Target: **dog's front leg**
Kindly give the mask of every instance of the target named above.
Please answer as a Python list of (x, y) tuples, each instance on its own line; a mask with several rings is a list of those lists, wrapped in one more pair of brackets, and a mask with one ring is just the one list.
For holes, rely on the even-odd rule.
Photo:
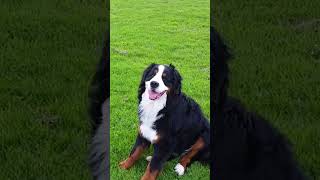
[(156, 180), (164, 164), (168, 159), (172, 153), (173, 148), (171, 147), (172, 143), (160, 143), (158, 144), (154, 144), (154, 152), (151, 161), (150, 161), (144, 174), (141, 179), (142, 180)]
[(119, 163), (120, 168), (124, 169), (128, 169), (133, 166), (133, 165), (140, 157), (143, 153), (145, 149), (146, 149), (150, 146), (150, 142), (141, 136), (140, 133), (137, 136), (136, 141), (133, 147), (129, 156), (126, 160), (123, 161)]

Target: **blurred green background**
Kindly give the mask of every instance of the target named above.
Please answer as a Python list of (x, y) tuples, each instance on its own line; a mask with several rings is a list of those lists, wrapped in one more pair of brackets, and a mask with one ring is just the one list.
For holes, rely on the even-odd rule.
[(30, 0), (26, 1), (16, 0), (5, 1), (1, 0), (0, 5), (0, 117), (0, 180), (8, 180), (51, 180), (64, 179), (69, 180), (90, 179), (87, 163), (87, 151), (89, 142), (90, 130), (86, 106), (89, 83), (101, 54), (104, 32), (106, 28), (106, 1), (95, 0), (85, 1), (57, 0), (46, 1), (42, 0)]
[(215, 26), (222, 35), (233, 51), (235, 57), (231, 63), (231, 84), (230, 91), (232, 95), (241, 99), (251, 110), (256, 111), (271, 122), (286, 135), (287, 135), (294, 145), (294, 151), (305, 172), (313, 179), (320, 180), (320, 133), (319, 129), (320, 125), (320, 35), (320, 1), (314, 0), (298, 1), (300, 0), (280, 0), (276, 1), (254, 0), (239, 1), (235, 0), (226, 1), (220, 0), (215, 2), (214, 12), (215, 20)]
[[(27, 1), (0, 1), (0, 134), (0, 179), (90, 179), (89, 172), (86, 164), (90, 130), (86, 108), (87, 89), (101, 51), (106, 19), (105, 1), (89, 1), (53, 0), (49, 1), (33, 0)], [(320, 77), (320, 22), (320, 1), (313, 0), (301, 1), (294, 0), (264, 1), (240, 1), (217, 1), (214, 12), (216, 28), (220, 31), (234, 52), (235, 58), (231, 64), (231, 94), (242, 99), (247, 106), (263, 115), (291, 139), (294, 145), (296, 156), (309, 176), (315, 179), (320, 179), (320, 159), (319, 155), (320, 143), (319, 119)], [(128, 155), (136, 134), (137, 124), (137, 86), (144, 68), (151, 62), (162, 63), (173, 63), (184, 77), (183, 90), (200, 104), (206, 116), (209, 117), (209, 1), (200, 0), (196, 2), (188, 0), (174, 2), (166, 1), (124, 1), (116, 0), (111, 2), (111, 173), (113, 179), (138, 178), (143, 174), (146, 164), (143, 158), (129, 171), (118, 170), (118, 162)], [(195, 163), (181, 179), (208, 179), (209, 168)], [(178, 179), (173, 170), (176, 161), (172, 161), (166, 165), (160, 179)]]

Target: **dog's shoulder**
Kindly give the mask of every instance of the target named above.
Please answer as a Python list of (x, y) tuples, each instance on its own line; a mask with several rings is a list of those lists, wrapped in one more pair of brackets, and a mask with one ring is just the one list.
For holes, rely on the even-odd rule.
[(194, 111), (201, 112), (201, 108), (199, 104), (191, 97), (185, 94), (186, 93), (181, 93), (179, 97), (176, 100), (176, 106), (180, 106), (184, 108), (187, 113), (194, 112)]

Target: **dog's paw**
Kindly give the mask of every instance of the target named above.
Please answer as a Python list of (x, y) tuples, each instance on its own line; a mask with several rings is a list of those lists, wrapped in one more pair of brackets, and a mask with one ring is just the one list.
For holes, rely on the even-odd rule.
[(146, 159), (149, 163), (150, 162), (152, 158), (152, 156), (147, 156)]
[(122, 169), (129, 169), (131, 167), (130, 163), (128, 159), (125, 160), (119, 163), (119, 167)]
[(185, 169), (179, 162), (175, 167), (175, 172), (180, 176), (182, 176), (184, 174), (185, 170)]

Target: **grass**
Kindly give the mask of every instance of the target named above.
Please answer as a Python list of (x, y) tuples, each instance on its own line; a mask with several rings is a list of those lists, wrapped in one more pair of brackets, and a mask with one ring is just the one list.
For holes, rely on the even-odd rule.
[[(110, 111), (111, 115), (110, 165), (111, 179), (140, 179), (146, 168), (147, 164), (145, 160), (145, 156), (152, 154), (152, 149), (148, 152), (144, 154), (143, 158), (139, 161), (128, 171), (122, 170), (118, 167), (118, 163), (127, 157), (135, 140), (137, 132), (138, 119), (137, 114), (137, 90), (140, 79), (145, 68), (152, 62), (163, 64), (173, 63), (183, 76), (183, 91), (195, 99), (201, 105), (206, 117), (210, 117), (209, 68), (209, 0), (203, 0), (194, 1), (190, 0), (178, 1), (154, 0), (136, 0), (132, 1), (118, 0), (113, 0), (111, 4), (111, 87)], [(178, 160), (174, 160), (165, 164), (164, 169), (159, 179), (209, 179), (209, 167), (196, 163), (191, 166), (186, 174), (180, 178), (175, 173), (173, 169)]]
[(69, 180), (90, 179), (88, 168), (86, 162), (89, 136), (90, 132), (86, 107), (87, 93), (89, 82), (101, 53), (102, 38), (106, 23), (106, 14), (105, 1), (84, 1), (58, 0), (46, 1), (38, 0), (22, 1), (18, 0), (6, 1), (0, 0), (0, 7), (0, 102), (0, 160), (0, 179), (47, 180), (65, 179)]
[(319, 12), (320, 1), (313, 0), (303, 1), (282, 0), (274, 1), (254, 0), (242, 1), (232, 0), (230, 1), (216, 1), (216, 5), (214, 11), (216, 28), (221, 32), (231, 47), (234, 51), (235, 57), (231, 64), (231, 95), (241, 98), (249, 108), (258, 112), (268, 119), (279, 129), (290, 138), (293, 144), (295, 153), (304, 170), (313, 180), (320, 180), (320, 158), (319, 154), (320, 144), (320, 133), (319, 129), (320, 123), (319, 119), (320, 115), (320, 91), (319, 87), (320, 83), (320, 10)]
[[(100, 54), (101, 38), (105, 29), (105, 1), (51, 1), (31, 0), (27, 2), (14, 0), (1, 2), (0, 11), (0, 128), (0, 179), (69, 179), (90, 179), (86, 163), (89, 128), (87, 119), (85, 103), (88, 84)], [(232, 0), (230, 1), (217, 1), (215, 8), (216, 25), (234, 50), (236, 57), (232, 64), (231, 94), (242, 99), (250, 108), (262, 114), (290, 138), (294, 145), (296, 156), (309, 176), (316, 180), (320, 178), (319, 136), (320, 78), (320, 48), (319, 23), (316, 19), (320, 17), (318, 1), (292, 1), (288, 0), (270, 1), (254, 0), (242, 1)], [(130, 171), (123, 171), (118, 168), (118, 162), (128, 155), (136, 134), (137, 126), (137, 103), (136, 92), (142, 71), (150, 62), (165, 63), (174, 63), (184, 77), (183, 90), (192, 97), (201, 105), (205, 115), (209, 118), (209, 1), (200, 0), (196, 2), (187, 0), (177, 2), (154, 0), (135, 0), (131, 2), (115, 0), (111, 2), (111, 161), (111, 179), (138, 179), (145, 171), (146, 163), (142, 158)], [(195, 163), (181, 179), (201, 179), (208, 178), (209, 168)], [(167, 163), (159, 179), (178, 179), (173, 170), (176, 161)]]

